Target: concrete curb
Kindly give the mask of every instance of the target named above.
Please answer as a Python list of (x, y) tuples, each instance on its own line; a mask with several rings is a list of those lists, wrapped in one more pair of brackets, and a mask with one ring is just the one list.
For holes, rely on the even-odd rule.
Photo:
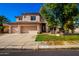
[(35, 45), (37, 46), (33, 46), (22, 48), (17, 47), (19, 48), (14, 47), (16, 48), (12, 47), (14, 48), (11, 47), (7, 48), (3, 47), (5, 48), (0, 48), (0, 50), (5, 49), (30, 49), (34, 50), (38, 49), (36, 50), (41, 49), (66, 49), (64, 48), (68, 49), (73, 48), (71, 49), (75, 48), (79, 49), (79, 45), (55, 45), (57, 46), (53, 45), (55, 46), (43, 45)]

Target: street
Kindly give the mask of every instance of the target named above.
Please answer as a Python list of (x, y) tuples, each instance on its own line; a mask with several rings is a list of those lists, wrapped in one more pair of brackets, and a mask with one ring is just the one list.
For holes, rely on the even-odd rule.
[(65, 49), (61, 50), (63, 49), (57, 50), (59, 49), (55, 50), (51, 50), (53, 49), (49, 50), (51, 49), (47, 50), (25, 50), (27, 49), (22, 50), (16, 49), (18, 50), (14, 49), (15, 50), (9, 49), (3, 49), (1, 50), (0, 51), (0, 56), (79, 56), (79, 50), (66, 50), (68, 49), (64, 50)]

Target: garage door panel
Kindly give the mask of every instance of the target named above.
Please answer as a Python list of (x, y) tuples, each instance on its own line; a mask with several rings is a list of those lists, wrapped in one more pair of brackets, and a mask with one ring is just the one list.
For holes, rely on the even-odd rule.
[(11, 29), (13, 30), (10, 32), (14, 33), (17, 33), (18, 31), (18, 27), (17, 26), (13, 26)]
[(22, 28), (21, 26), (21, 31), (22, 33), (27, 32), (28, 32), (27, 28), (23, 26)]
[(32, 30), (37, 30), (37, 26), (22, 26), (21, 28), (21, 32), (24, 32), (22, 33), (27, 32), (28, 32)]

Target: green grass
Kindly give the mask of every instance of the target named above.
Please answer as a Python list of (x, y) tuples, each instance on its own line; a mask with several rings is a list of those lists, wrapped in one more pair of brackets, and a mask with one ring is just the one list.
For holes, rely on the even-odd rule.
[(49, 41), (62, 40), (62, 41), (65, 40), (65, 41), (72, 40), (79, 40), (79, 35), (65, 35), (57, 36), (44, 34), (38, 34), (36, 38), (36, 41)]

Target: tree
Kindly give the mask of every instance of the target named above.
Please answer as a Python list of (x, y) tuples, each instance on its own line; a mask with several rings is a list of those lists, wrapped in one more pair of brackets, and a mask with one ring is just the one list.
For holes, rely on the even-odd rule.
[(55, 34), (55, 31), (59, 23), (59, 21), (57, 17), (57, 14), (53, 11), (56, 11), (54, 9), (56, 4), (44, 4), (42, 8), (40, 9), (40, 13), (43, 18), (47, 21), (48, 25), (48, 26), (51, 32), (53, 30)]
[[(79, 14), (78, 7), (77, 9), (77, 4), (64, 4), (64, 8), (62, 9), (64, 9), (63, 14), (65, 15), (64, 18), (66, 21), (64, 25), (66, 25), (67, 23), (67, 28), (71, 30), (72, 32), (73, 34), (74, 32), (74, 28), (75, 30), (74, 25), (75, 20), (76, 21), (75, 17), (79, 17), (77, 15)], [(64, 27), (65, 27), (66, 26), (64, 26)]]
[(4, 29), (3, 23), (4, 24), (9, 23), (9, 20), (4, 16), (0, 16), (0, 32), (3, 33)]
[[(71, 4), (70, 2), (69, 4), (67, 3), (62, 4), (64, 3), (58, 3), (60, 4), (56, 3), (55, 4), (49, 3), (51, 4), (44, 4), (40, 11), (41, 16), (43, 16), (44, 20), (45, 18), (49, 25), (51, 22), (51, 25), (49, 26), (53, 27), (53, 25), (57, 26), (56, 23), (60, 24), (62, 29), (62, 30), (66, 30), (65, 27), (65, 25), (67, 29), (68, 27), (67, 31), (69, 29), (73, 30), (72, 31), (73, 34), (74, 27), (74, 23), (75, 19), (74, 19), (78, 14), (79, 12), (78, 11), (77, 4), (72, 4), (74, 3)], [(67, 27), (66, 25), (67, 23)], [(48, 21), (49, 21), (49, 22), (48, 23)], [(54, 23), (56, 24), (53, 24)]]

